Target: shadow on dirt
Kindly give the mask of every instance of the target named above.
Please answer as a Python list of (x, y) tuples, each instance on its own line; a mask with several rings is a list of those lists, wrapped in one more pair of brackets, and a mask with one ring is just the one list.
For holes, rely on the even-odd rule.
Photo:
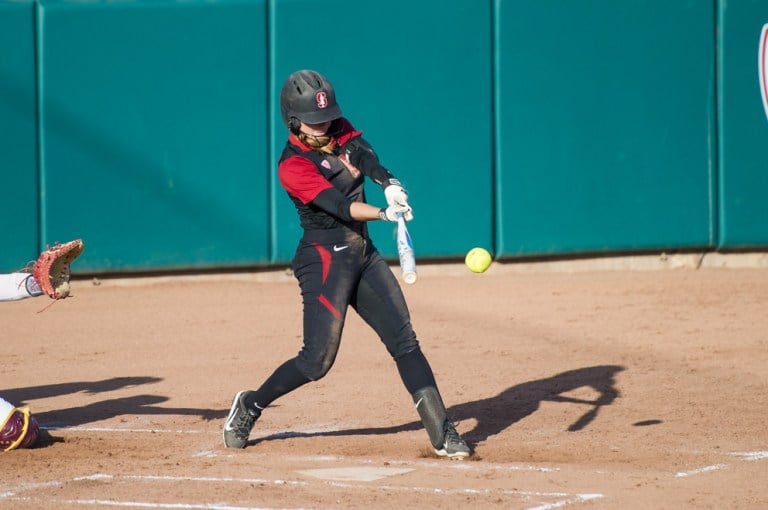
[[(514, 386), (491, 398), (460, 404), (449, 409), (449, 413), (455, 421), (473, 419), (477, 420), (477, 426), (466, 434), (467, 439), (476, 442), (481, 442), (537, 411), (542, 402), (554, 402), (584, 404), (589, 409), (567, 427), (567, 431), (576, 432), (587, 427), (597, 416), (601, 408), (612, 404), (619, 395), (614, 376), (625, 368), (614, 364), (577, 369), (561, 373), (549, 378), (537, 380)], [(594, 400), (587, 400), (570, 397), (564, 394), (582, 388), (590, 388), (599, 394)]]
[(2, 390), (2, 397), (16, 405), (24, 405), (26, 400), (34, 400), (76, 393), (96, 394), (113, 391), (125, 388), (159, 382), (163, 379), (156, 377), (117, 377), (98, 381), (91, 381), (73, 382)]
[[(199, 416), (205, 419), (212, 419), (226, 416), (226, 411), (221, 412), (204, 409), (154, 407), (170, 399), (166, 396), (145, 394), (114, 398), (100, 401), (81, 406), (44, 412), (36, 412), (32, 409), (33, 414), (43, 428), (72, 427), (125, 415), (186, 415)], [(78, 393), (94, 395), (159, 382), (163, 379), (156, 377), (118, 377), (99, 381), (74, 382), (3, 390), (2, 397), (18, 406), (25, 405), (27, 401)]]
[[(589, 409), (567, 427), (568, 431), (577, 432), (587, 427), (597, 416), (601, 408), (612, 404), (619, 395), (614, 376), (625, 367), (614, 365), (603, 365), (577, 369), (561, 373), (551, 377), (528, 382), (513, 386), (494, 396), (449, 407), (448, 414), (453, 421), (475, 420), (477, 424), (474, 429), (463, 434), (468, 443), (476, 444), (484, 441), (537, 411), (542, 402), (554, 402), (584, 404)], [(419, 420), (401, 425), (389, 427), (378, 427), (302, 433), (298, 432), (288, 432), (276, 434), (250, 441), (249, 446), (265, 441), (302, 437), (365, 435), (381, 435), (421, 429), (422, 425)], [(570, 397), (565, 394), (581, 388), (593, 389), (598, 394), (594, 401)]]

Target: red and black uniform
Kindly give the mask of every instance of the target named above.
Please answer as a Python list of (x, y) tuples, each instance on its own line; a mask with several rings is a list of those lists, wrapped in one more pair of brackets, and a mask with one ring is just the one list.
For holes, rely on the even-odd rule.
[[(406, 388), (411, 393), (426, 386), (435, 386), (434, 376), (420, 349), (402, 291), (393, 273), (370, 239), (366, 223), (351, 219), (350, 207), (351, 202), (365, 202), (364, 181), (366, 176), (385, 187), (393, 176), (378, 162), (375, 154), (346, 119), (341, 118), (333, 122), (330, 130), (336, 142), (336, 149), (331, 153), (321, 152), (304, 143), (294, 134), (290, 134), (278, 166), (279, 181), (296, 207), (304, 231), (292, 261), (292, 268), (300, 286), (303, 300), (303, 346), (297, 357), (285, 361), (251, 398), (262, 409), (280, 396), (307, 382), (317, 380), (325, 376), (335, 362), (349, 305), (374, 329), (395, 361)], [(357, 166), (350, 169), (340, 160), (338, 154), (344, 158), (352, 145), (365, 152), (365, 157), (349, 158), (357, 160)]]

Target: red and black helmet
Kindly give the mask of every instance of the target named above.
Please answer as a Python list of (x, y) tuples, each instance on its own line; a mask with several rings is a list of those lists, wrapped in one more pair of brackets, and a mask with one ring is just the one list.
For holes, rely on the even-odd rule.
[(285, 125), (292, 129), (299, 129), (296, 120), (311, 124), (318, 124), (337, 119), (342, 116), (342, 111), (337, 103), (334, 89), (331, 83), (320, 73), (310, 70), (302, 70), (292, 73), (286, 80), (281, 91), (280, 104), (282, 119)]

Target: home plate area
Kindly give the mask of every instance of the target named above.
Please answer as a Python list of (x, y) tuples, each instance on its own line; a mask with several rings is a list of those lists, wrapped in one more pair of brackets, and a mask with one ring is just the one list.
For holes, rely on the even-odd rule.
[[(381, 503), (392, 497), (398, 501), (405, 496), (409, 502), (407, 507), (430, 508), (449, 508), (458, 503), (469, 503), (483, 507), (513, 508), (542, 510), (566, 507), (604, 497), (598, 493), (572, 494), (568, 493), (464, 486), (446, 487), (417, 486), (408, 484), (405, 479), (395, 480), (419, 469), (430, 469), (430, 467), (383, 467), (358, 466), (350, 467), (309, 469), (296, 471), (296, 478), (269, 478), (199, 477), (156, 475), (117, 475), (98, 473), (65, 480), (23, 484), (0, 492), (0, 506), (5, 502), (13, 504), (14, 508), (69, 508), (103, 507), (183, 509), (244, 510), (287, 508), (334, 508)], [(323, 493), (322, 497), (312, 498), (316, 493)], [(131, 497), (114, 495), (133, 493)], [(207, 495), (200, 500), (201, 491)], [(249, 496), (242, 491), (249, 488)]]
[[(687, 451), (684, 463), (656, 467), (562, 463), (514, 463), (492, 462), (474, 457), (463, 462), (435, 458), (387, 459), (375, 456), (297, 455), (284, 452), (260, 452), (257, 447), (231, 451), (214, 444), (212, 431), (192, 428), (186, 430), (187, 444), (169, 452), (161, 449), (167, 438), (178, 436), (179, 429), (125, 429), (105, 427), (54, 428), (60, 442), (38, 450), (18, 451), (3, 456), (14, 475), (0, 479), (0, 508), (31, 509), (133, 508), (243, 510), (261, 509), (442, 508), (464, 507), (545, 510), (560, 508), (643, 508), (663, 501), (676, 508), (695, 508), (697, 500), (717, 501), (717, 486), (725, 486), (737, 491), (764, 475), (768, 459), (768, 449), (731, 452)], [(58, 447), (61, 460), (38, 469), (17, 469), (25, 464), (36, 465), (34, 456), (48, 451)], [(135, 449), (126, 448), (118, 455), (108, 455), (114, 441), (135, 443)], [(91, 460), (83, 464), (81, 455), (91, 455)], [(639, 489), (643, 491), (632, 496), (626, 492)], [(144, 454), (157, 451), (155, 457)]]

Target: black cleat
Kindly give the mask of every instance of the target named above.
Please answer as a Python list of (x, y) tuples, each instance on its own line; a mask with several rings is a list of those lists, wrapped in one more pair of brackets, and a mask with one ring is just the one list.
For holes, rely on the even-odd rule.
[(435, 453), (439, 456), (446, 457), (450, 459), (462, 459), (470, 456), (471, 450), (456, 430), (454, 424), (446, 420), (445, 425), (443, 445), (440, 449), (435, 448)]
[(223, 438), (225, 446), (229, 448), (245, 448), (251, 431), (260, 414), (260, 410), (247, 408), (244, 403), (244, 398), (250, 391), (244, 390), (237, 393), (233, 401), (231, 409), (224, 426), (223, 433)]

